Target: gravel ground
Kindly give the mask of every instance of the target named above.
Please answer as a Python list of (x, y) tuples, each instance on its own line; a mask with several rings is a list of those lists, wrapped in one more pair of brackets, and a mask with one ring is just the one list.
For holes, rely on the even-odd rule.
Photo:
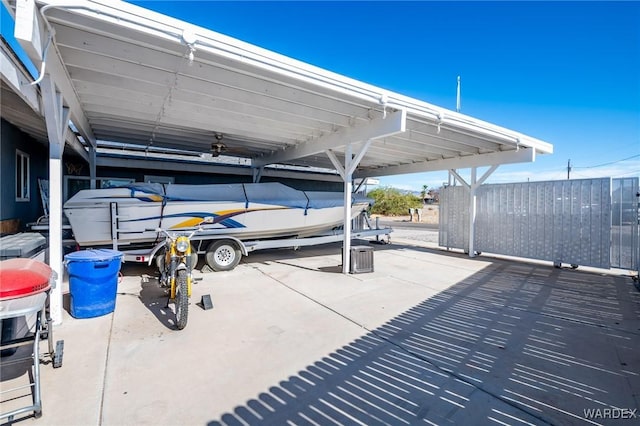
[(393, 231), (391, 234), (391, 241), (406, 240), (414, 242), (418, 242), (427, 243), (430, 245), (438, 245), (438, 230), (430, 229), (426, 228), (422, 229), (411, 229), (398, 227), (392, 225)]
[(405, 240), (413, 243), (417, 242), (424, 243), (431, 246), (438, 246), (438, 228), (435, 224), (409, 222), (409, 216), (384, 217), (380, 216), (380, 226), (390, 227), (394, 230), (391, 234), (391, 241)]

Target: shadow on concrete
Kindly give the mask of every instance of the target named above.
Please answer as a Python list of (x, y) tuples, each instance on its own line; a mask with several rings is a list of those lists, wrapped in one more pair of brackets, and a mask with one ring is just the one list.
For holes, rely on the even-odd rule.
[[(297, 249), (289, 248), (266, 249), (254, 252), (242, 257), (241, 264), (249, 264), (275, 262), (321, 256), (334, 255), (338, 256), (336, 267), (331, 266), (326, 268), (326, 272), (341, 272), (341, 258), (342, 242), (336, 242), (314, 246), (301, 247)], [(157, 275), (157, 268), (155, 264), (149, 265), (142, 263), (127, 262), (122, 264), (120, 272), (123, 276), (144, 276), (146, 275), (154, 277)], [(428, 252), (439, 252), (440, 250), (414, 246), (409, 244), (400, 243), (386, 244), (380, 244), (367, 240), (354, 239), (351, 246), (364, 245), (369, 245), (374, 248), (374, 251), (391, 250), (396, 250), (400, 248), (409, 248), (413, 250)], [(216, 273), (205, 269), (204, 255), (200, 255), (196, 270), (209, 274)]]
[(412, 308), (382, 326), (310, 365), (303, 371), (282, 381), (208, 425), (319, 424), (554, 424), (585, 424), (589, 415), (596, 424), (610, 421), (596, 416), (618, 409), (619, 415), (634, 415), (640, 404), (640, 295), (628, 278), (557, 269), (548, 266), (495, 261), (491, 266)]
[(172, 330), (176, 330), (175, 313), (173, 309), (173, 303), (168, 304), (168, 295), (165, 289), (161, 287), (156, 277), (150, 277), (143, 275), (141, 282), (141, 287), (139, 295), (139, 300), (158, 320), (162, 324), (167, 328)]
[(70, 307), (71, 300), (71, 296), (69, 292), (66, 292), (62, 294), (62, 306), (65, 311), (67, 311), (71, 316), (71, 305)]
[[(260, 263), (265, 264), (271, 262), (281, 263), (293, 266), (300, 267), (302, 266), (284, 262), (284, 261), (308, 258), (312, 257), (336, 255), (336, 265), (318, 269), (328, 272), (342, 272), (342, 242), (337, 242), (315, 246), (301, 247), (297, 249), (287, 248), (269, 249), (257, 251), (249, 254), (249, 256), (243, 256), (241, 263), (246, 264)], [(359, 246), (368, 246), (373, 247), (374, 251), (398, 250), (403, 248), (432, 253), (440, 252), (442, 250), (415, 246), (408, 243), (403, 243), (381, 244), (368, 240), (353, 239), (351, 243), (352, 247)]]
[[(140, 301), (158, 320), (162, 324), (167, 328), (171, 330), (176, 330), (175, 317), (175, 307), (173, 302), (168, 304), (168, 289), (162, 288), (159, 283), (158, 278), (158, 271), (155, 265), (150, 266), (146, 264), (134, 263), (128, 263), (122, 265), (120, 273), (124, 276), (140, 276), (140, 289), (139, 293), (127, 293), (119, 292), (118, 296), (130, 296), (137, 297)], [(201, 303), (191, 299), (190, 304), (204, 309)]]
[[(342, 273), (342, 266), (340, 265), (335, 265), (337, 266), (319, 267), (318, 269), (319, 271), (329, 273)], [(297, 266), (298, 267), (302, 267), (298, 265)], [(296, 266), (296, 265), (292, 265), (292, 266)]]

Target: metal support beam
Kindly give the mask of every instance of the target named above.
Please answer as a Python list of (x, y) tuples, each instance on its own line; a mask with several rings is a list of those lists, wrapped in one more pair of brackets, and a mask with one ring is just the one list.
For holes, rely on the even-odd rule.
[[(340, 135), (336, 134), (331, 135), (322, 142), (318, 142), (312, 147), (307, 145), (301, 148), (292, 150), (301, 156), (312, 155), (319, 146), (331, 146), (324, 149), (325, 152), (344, 182), (344, 221), (343, 260), (343, 273), (348, 274), (350, 269), (351, 229), (352, 183), (354, 174), (358, 165), (375, 139), (387, 136), (404, 131), (406, 127), (406, 111), (400, 111), (390, 115), (386, 118), (372, 121), (368, 126), (348, 129)], [(344, 167), (340, 162), (331, 147), (338, 143), (345, 143)], [(354, 157), (353, 153), (353, 144), (364, 140), (365, 142)], [(338, 142), (337, 136), (342, 137), (344, 142)], [(283, 157), (278, 157), (280, 162)]]
[(363, 158), (373, 141), (372, 139), (368, 139), (365, 143), (360, 149), (360, 150), (355, 156), (352, 160), (348, 169), (346, 167), (346, 161), (345, 164), (345, 173), (350, 176), (354, 173), (356, 168), (360, 162)]
[(368, 178), (366, 177), (361, 179), (357, 186), (353, 191), (353, 193), (358, 193), (362, 187), (363, 186), (365, 186), (365, 193), (366, 191), (366, 183)]
[(252, 168), (252, 182), (255, 183), (259, 183), (261, 179), (264, 169), (264, 167), (255, 167), (257, 168)]
[(477, 190), (498, 167), (498, 165), (494, 165), (487, 169), (479, 179), (477, 177), (477, 167), (471, 168), (470, 182), (466, 182), (458, 173), (456, 169), (450, 169), (449, 173), (454, 176), (456, 180), (460, 181), (462, 184), (469, 192), (470, 201), (469, 206), (469, 232), (468, 251), (470, 257), (475, 257), (475, 247), (474, 247), (476, 215), (477, 215)]
[(478, 187), (483, 184), (486, 180), (499, 166), (497, 165), (493, 165), (478, 179), (477, 184)]
[(351, 255), (350, 251), (351, 247), (351, 217), (352, 197), (353, 187), (352, 183), (353, 179), (352, 174), (356, 168), (359, 161), (363, 158), (371, 144), (371, 139), (364, 144), (356, 155), (353, 155), (352, 144), (348, 143), (345, 148), (344, 165), (343, 167), (333, 151), (327, 149), (326, 153), (341, 177), (343, 178), (344, 184), (344, 231), (342, 261), (344, 274), (349, 273)]
[(285, 162), (291, 160), (305, 157), (341, 147), (351, 143), (383, 138), (392, 135), (405, 131), (406, 127), (406, 111), (402, 110), (387, 115), (387, 118), (380, 118), (372, 120), (365, 125), (354, 127), (345, 128), (339, 131), (314, 140), (309, 141), (276, 153), (267, 157), (252, 160), (252, 166), (263, 166), (269, 164)]
[(326, 154), (332, 163), (340, 177), (341, 177), (344, 182), (345, 179), (345, 170), (344, 168), (333, 151), (327, 149)]
[(347, 173), (344, 176), (344, 228), (343, 251), (343, 266), (342, 270), (343, 274), (348, 274), (350, 265), (351, 233), (351, 224), (352, 184), (352, 174), (347, 172), (353, 167), (354, 159), (352, 155), (352, 147), (350, 143), (345, 146), (345, 160), (344, 168)]
[(88, 155), (90, 183), (90, 189), (96, 189), (96, 157), (97, 155), (95, 146), (89, 145), (89, 151)]
[(42, 80), (41, 86), (46, 125), (49, 141), (49, 254), (48, 258), (49, 264), (56, 275), (56, 284), (51, 293), (50, 309), (54, 324), (60, 324), (62, 320), (62, 285), (64, 273), (62, 251), (62, 177), (63, 173), (62, 166), (62, 158), (69, 119), (69, 108), (65, 106), (64, 99), (50, 76), (46, 74)]
[(85, 147), (74, 133), (70, 131), (71, 132), (67, 132), (66, 145), (69, 147), (77, 154), (88, 163), (90, 164), (90, 155)]
[(469, 208), (470, 209), (469, 214), (469, 257), (473, 258), (475, 255), (474, 241), (475, 235), (475, 226), (477, 210), (477, 168), (473, 167), (471, 170), (471, 174), (469, 190), (470, 201)]
[(348, 143), (345, 147), (344, 167), (340, 162), (334, 152), (330, 150), (325, 151), (327, 155), (339, 174), (344, 179), (344, 228), (343, 251), (343, 274), (349, 273), (350, 261), (351, 235), (351, 213), (353, 185), (353, 173), (359, 163), (366, 153), (371, 144), (372, 140), (368, 140), (360, 149), (356, 155), (353, 155), (352, 143)]
[[(495, 165), (489, 168), (481, 177), (481, 178), (477, 180), (477, 186), (479, 186), (483, 184), (486, 180), (498, 167), (499, 166)], [(456, 179), (462, 183), (467, 189), (470, 189), (471, 185), (472, 184), (467, 183), (458, 173), (456, 169), (450, 169), (449, 172), (450, 174), (454, 175)]]
[(454, 185), (456, 180), (460, 182), (464, 186), (468, 189), (470, 189), (470, 184), (468, 183), (458, 174), (457, 170), (453, 169), (450, 169), (449, 171), (454, 177)]
[(410, 164), (394, 166), (372, 170), (363, 171), (362, 174), (355, 173), (353, 178), (358, 178), (363, 177), (365, 173), (370, 176), (374, 175), (379, 176), (385, 176), (433, 171), (438, 171), (450, 169), (457, 169), (488, 166), (513, 163), (518, 163), (531, 162), (535, 161), (535, 149), (529, 148), (520, 148), (519, 150), (505, 151), (480, 154), (436, 160), (422, 161)]

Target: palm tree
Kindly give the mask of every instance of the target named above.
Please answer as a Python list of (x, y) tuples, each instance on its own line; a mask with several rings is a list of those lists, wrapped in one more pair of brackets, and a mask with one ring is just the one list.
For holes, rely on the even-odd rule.
[(424, 204), (427, 192), (428, 186), (429, 185), (423, 185), (422, 187), (421, 196), (423, 204)]

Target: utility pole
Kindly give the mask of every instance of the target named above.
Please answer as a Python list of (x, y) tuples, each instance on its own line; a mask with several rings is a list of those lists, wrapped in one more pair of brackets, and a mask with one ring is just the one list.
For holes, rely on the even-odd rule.
[(567, 180), (571, 179), (570, 178), (571, 165), (570, 162), (571, 161), (569, 158), (567, 165)]
[(460, 112), (461, 106), (461, 90), (460, 83), (461, 85), (461, 80), (460, 76), (457, 76), (457, 84), (456, 103), (456, 112)]

